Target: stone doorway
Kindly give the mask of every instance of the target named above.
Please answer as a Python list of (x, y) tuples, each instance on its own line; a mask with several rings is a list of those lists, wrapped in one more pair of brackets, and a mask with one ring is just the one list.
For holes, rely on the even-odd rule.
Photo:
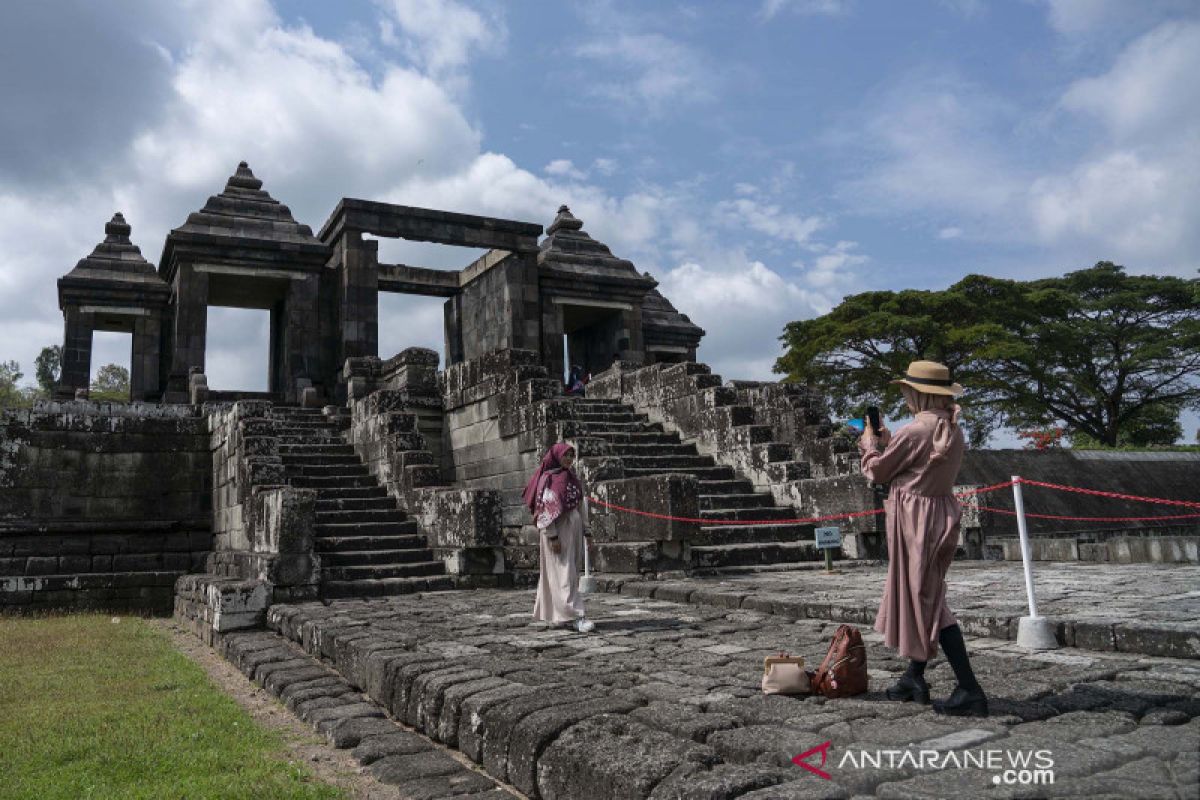
[(629, 338), (624, 324), (623, 313), (628, 312), (629, 306), (617, 303), (605, 304), (579, 304), (564, 302), (559, 304), (566, 355), (566, 370), (575, 365), (582, 367), (584, 373), (596, 374), (609, 368), (614, 360), (618, 360), (622, 352), (629, 349)]

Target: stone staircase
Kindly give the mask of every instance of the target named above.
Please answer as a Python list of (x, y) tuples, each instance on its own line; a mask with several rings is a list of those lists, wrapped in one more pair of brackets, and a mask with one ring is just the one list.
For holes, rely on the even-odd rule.
[(320, 410), (276, 406), (273, 412), (280, 443), (280, 452), (289, 485), (317, 491), (315, 550), (321, 562), (321, 597), (328, 598), (390, 595), (453, 587), (442, 561), (435, 559), (415, 520), (408, 516), (378, 483), (343, 436), (340, 423), (328, 419)]
[(717, 464), (711, 456), (699, 454), (695, 445), (683, 443), (677, 433), (666, 432), (662, 426), (617, 400), (582, 398), (575, 400), (575, 427), (581, 435), (606, 441), (614, 455), (622, 460), (626, 477), (632, 477), (676, 473), (690, 474), (698, 477), (700, 516), (707, 520), (745, 522), (741, 524), (701, 525), (699, 535), (691, 545), (691, 567), (697, 570), (736, 568), (817, 560), (821, 557), (813, 542), (813, 526), (796, 524), (756, 524), (765, 521), (794, 518), (798, 516), (794, 508), (778, 506), (770, 494), (755, 492), (751, 482), (737, 475), (733, 467)]

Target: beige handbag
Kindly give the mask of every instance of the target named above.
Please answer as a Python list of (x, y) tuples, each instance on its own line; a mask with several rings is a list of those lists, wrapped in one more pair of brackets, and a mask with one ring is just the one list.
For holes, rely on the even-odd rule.
[(782, 653), (776, 656), (769, 656), (764, 659), (764, 674), (762, 680), (762, 690), (764, 694), (806, 694), (810, 692), (810, 679), (804, 668), (804, 661), (803, 657), (789, 655)]

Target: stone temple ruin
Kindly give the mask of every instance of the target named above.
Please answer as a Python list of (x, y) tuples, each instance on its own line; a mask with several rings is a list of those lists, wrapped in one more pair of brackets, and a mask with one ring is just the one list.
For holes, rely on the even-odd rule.
[[(143, 257), (120, 213), (105, 226), (105, 239), (57, 283), (65, 325), (62, 375), (54, 400), (0, 417), (0, 606), (8, 610), (55, 607), (173, 609), (203, 634), (260, 625), (271, 602), (408, 593), (432, 588), (521, 586), (537, 573), (537, 534), (519, 498), (525, 481), (550, 443), (574, 440), (591, 494), (606, 503), (679, 519), (636, 516), (593, 505), (595, 567), (607, 573), (702, 573), (818, 560), (812, 525), (768, 522), (875, 508), (880, 498), (859, 474), (853, 443), (836, 432), (820, 393), (794, 384), (725, 380), (695, 359), (704, 332), (656, 290), (656, 281), (594, 239), (564, 205), (545, 231), (537, 224), (343, 198), (316, 235), (269, 195), (244, 162), (221, 191), (167, 236), (157, 268)], [(212, 304), (270, 311), (268, 392), (231, 392), (209, 387), (205, 374), (207, 308)], [(379, 292), (445, 297), (445, 366), (431, 349), (411, 348), (384, 360), (378, 352)], [(88, 401), (92, 334), (96, 330), (131, 332), (131, 404)], [(487, 252), (459, 271), (380, 263), (376, 240), (389, 237), (482, 249)], [(1154, 551), (1093, 542), (1098, 560), (1196, 560), (1195, 537), (1160, 537)], [(881, 517), (844, 519), (839, 559), (882, 556)], [(1010, 556), (1011, 527), (990, 529), (971, 514), (961, 547), (964, 557)], [(1188, 471), (1142, 466), (1123, 477), (1126, 487), (1150, 480), (1160, 495)], [(563, 396), (562, 367), (566, 358), (594, 374), (585, 399)], [(983, 458), (964, 467), (963, 483), (990, 483), (1014, 464)]]

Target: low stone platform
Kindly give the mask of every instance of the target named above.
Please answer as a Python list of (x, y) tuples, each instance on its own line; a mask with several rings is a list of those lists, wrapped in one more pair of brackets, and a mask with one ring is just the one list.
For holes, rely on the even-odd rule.
[[(1200, 668), (1193, 661), (1076, 650), (1030, 655), (1003, 640), (968, 638), (977, 672), (991, 699), (993, 716), (986, 719), (943, 718), (924, 706), (886, 701), (881, 693), (904, 665), (871, 634), (866, 635), (871, 680), (868, 694), (846, 699), (763, 697), (759, 688), (763, 656), (784, 650), (818, 663), (838, 623), (625, 595), (598, 594), (588, 601), (597, 630), (589, 636), (530, 622), (532, 592), (481, 590), (271, 606), (267, 625), (333, 666), (347, 682), (380, 704), (392, 717), (463, 753), (495, 778), (534, 798), (692, 798), (721, 799), (1006, 797), (1192, 797), (1200, 790)], [(1054, 775), (1040, 774), (1036, 785), (1022, 785), (1001, 767), (1042, 749)], [(932, 660), (927, 674), (936, 697), (948, 694), (954, 677), (943, 659)], [(828, 744), (826, 762), (816, 752), (805, 761), (828, 774), (828, 780), (793, 763), (793, 757)], [(972, 753), (976, 762), (995, 751), (998, 766), (945, 767), (950, 753), (961, 763)]]
[[(1167, 657), (1200, 659), (1200, 565), (1039, 563), (1033, 567), (1039, 613), (1057, 623), (1059, 644), (1090, 650), (1124, 652)], [(838, 572), (829, 576), (821, 569), (794, 569), (671, 581), (652, 581), (635, 577), (598, 577), (598, 587), (611, 593), (775, 614), (794, 619), (816, 618), (849, 622), (869, 627), (875, 618), (886, 574), (885, 564), (852, 562), (837, 565)], [(1028, 614), (1022, 567), (1019, 563), (987, 562), (955, 562), (948, 575), (948, 602), (966, 634), (1015, 641), (1019, 618)]]
[(218, 639), (217, 651), (250, 678), (285, 704), (287, 708), (327, 739), (330, 745), (339, 749), (352, 749), (352, 756), (382, 783), (400, 786), (397, 796), (409, 800), (433, 800), (452, 797), (464, 800), (516, 800), (514, 794), (460, 760), (444, 748), (386, 718), (383, 708), (358, 692), (335, 671), (276, 633), (256, 631), (228, 634)]

